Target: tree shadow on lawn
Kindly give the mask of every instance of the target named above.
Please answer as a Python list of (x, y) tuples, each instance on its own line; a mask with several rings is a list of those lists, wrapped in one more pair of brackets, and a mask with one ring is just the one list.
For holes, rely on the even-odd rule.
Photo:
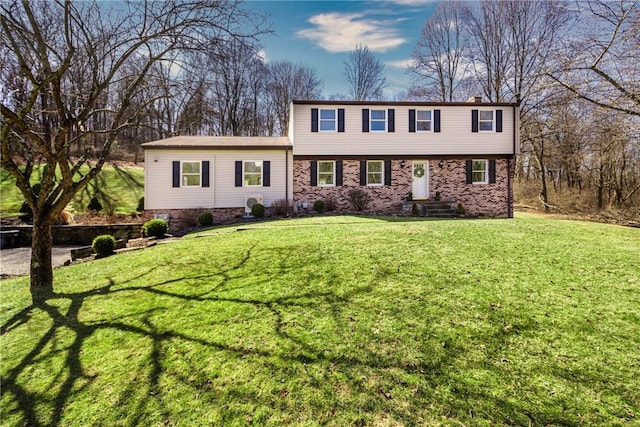
[[(331, 422), (336, 410), (348, 413), (342, 420), (357, 424), (372, 424), (385, 419), (408, 424), (424, 422), (425, 407), (434, 401), (438, 402), (431, 415), (433, 420), (443, 417), (471, 421), (468, 400), (490, 402), (495, 406), (495, 413), (482, 414), (483, 419), (495, 423), (534, 423), (575, 424), (575, 414), (548, 414), (544, 408), (531, 409), (531, 405), (507, 396), (498, 399), (489, 389), (458, 381), (457, 361), (468, 357), (469, 347), (450, 339), (443, 343), (428, 339), (429, 327), (425, 326), (419, 337), (421, 353), (417, 358), (380, 350), (390, 346), (372, 332), (350, 353), (349, 340), (352, 321), (343, 308), (361, 305), (359, 299), (372, 293), (380, 282), (388, 278), (391, 270), (380, 269), (365, 282), (343, 291), (330, 284), (339, 277), (325, 276), (326, 290), (315, 288), (289, 295), (248, 298), (219, 295), (234, 289), (234, 279), (255, 275), (253, 246), (235, 265), (200, 274), (141, 285), (133, 285), (151, 274), (152, 268), (119, 283), (112, 279), (106, 284), (83, 292), (42, 294), (36, 304), (26, 307), (2, 325), (0, 333), (4, 335), (27, 325), (38, 312), (46, 313), (52, 323), (25, 356), (1, 378), (6, 400), (15, 403), (15, 409), (8, 411), (4, 404), (4, 417), (17, 412), (21, 414), (20, 424), (32, 426), (68, 424), (74, 423), (65, 417), (65, 410), (82, 392), (95, 393), (91, 388), (98, 378), (82, 360), (86, 342), (101, 331), (115, 331), (138, 338), (138, 343), (146, 345), (146, 356), (140, 358), (135, 382), (117, 384), (119, 397), (110, 410), (118, 416), (116, 420), (92, 419), (84, 421), (93, 424), (109, 422), (131, 425), (180, 422), (181, 415), (168, 405), (170, 398), (162, 384), (162, 376), (169, 376), (181, 387), (196, 395), (207, 394), (214, 403), (201, 403), (205, 411), (215, 412), (229, 423), (279, 423), (282, 419), (269, 419), (275, 409), (283, 414), (306, 410), (309, 422)], [(225, 303), (266, 312), (270, 319), (271, 335), (278, 345), (272, 348), (242, 342), (234, 344), (206, 337), (198, 331), (184, 331), (178, 323), (170, 328), (154, 319), (154, 315), (167, 308), (159, 306), (107, 320), (83, 319), (80, 311), (88, 304), (99, 304), (100, 298), (111, 298), (120, 293), (133, 293), (131, 298), (143, 298), (148, 295), (164, 298), (173, 306), (182, 303), (205, 304), (206, 310), (215, 310)], [(187, 373), (169, 368), (167, 349), (176, 343), (192, 346), (240, 365), (251, 359), (262, 369), (283, 376), (289, 371), (295, 376), (307, 371), (309, 384), (300, 386), (283, 381), (279, 396), (272, 391), (260, 393), (252, 387), (248, 378), (242, 383), (234, 383), (232, 378), (220, 385), (202, 377), (206, 362), (188, 362)], [(317, 307), (326, 307), (330, 329), (343, 332), (338, 339), (347, 349), (335, 348), (334, 343), (310, 338), (309, 333), (299, 326), (292, 325), (288, 319), (293, 312), (326, 315)], [(46, 392), (22, 385), (21, 376), (28, 375), (31, 366), (59, 356), (63, 354), (64, 362), (52, 379), (49, 391), (54, 396), (47, 400)], [(476, 342), (498, 343), (495, 347), (508, 346), (508, 334), (502, 335), (502, 321), (496, 318), (496, 326), (473, 338)], [(322, 398), (300, 401), (287, 397), (294, 387), (315, 387)], [(185, 280), (196, 280), (210, 285), (192, 294), (174, 291), (174, 285)], [(261, 286), (287, 272), (288, 266), (280, 265), (250, 285)], [(56, 342), (62, 330), (73, 333), (70, 344)], [(423, 384), (416, 391), (409, 393), (408, 377)], [(238, 404), (224, 407), (214, 402), (225, 398)], [(438, 401), (438, 390), (448, 392), (452, 397)], [(535, 329), (535, 322), (520, 327), (520, 333)], [(435, 318), (418, 319), (424, 325), (437, 322)], [(497, 371), (497, 375), (508, 378), (510, 373)], [(300, 282), (312, 281), (311, 273)], [(408, 397), (394, 396), (394, 390)], [(280, 258), (296, 255), (279, 253)], [(488, 353), (498, 352), (498, 347)], [(65, 301), (69, 303), (65, 313)]]

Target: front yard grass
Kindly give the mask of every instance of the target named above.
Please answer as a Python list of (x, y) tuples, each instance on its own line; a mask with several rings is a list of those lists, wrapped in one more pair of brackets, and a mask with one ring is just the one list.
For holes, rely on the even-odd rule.
[(440, 220), (352, 217), (321, 217), (217, 228), (167, 244), (56, 270), (55, 296), (39, 307), (31, 307), (27, 277), (1, 283), (2, 398), (0, 419), (4, 425), (482, 425), (630, 425), (640, 423), (640, 229), (521, 215), (511, 220)]

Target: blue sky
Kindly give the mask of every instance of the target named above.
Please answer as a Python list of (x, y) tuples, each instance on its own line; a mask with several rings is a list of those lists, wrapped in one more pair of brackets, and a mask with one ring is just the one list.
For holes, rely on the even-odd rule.
[(387, 84), (384, 97), (389, 98), (399, 91), (407, 91), (409, 84), (409, 76), (406, 72), (406, 67), (423, 27), (436, 5), (433, 0), (351, 1), (292, 1), (250, 0), (245, 3), (246, 8), (265, 14), (274, 33), (262, 39), (266, 61), (287, 60), (313, 67), (324, 84), (323, 91), (324, 98), (337, 93), (347, 93), (347, 83), (343, 73), (345, 60), (356, 45), (367, 45), (385, 65)]

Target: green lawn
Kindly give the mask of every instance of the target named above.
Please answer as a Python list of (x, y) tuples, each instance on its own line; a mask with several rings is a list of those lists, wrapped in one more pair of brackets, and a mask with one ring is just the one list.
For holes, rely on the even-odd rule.
[(355, 217), (318, 217), (211, 229), (206, 234), (55, 271), (57, 296), (39, 308), (31, 308), (27, 277), (3, 281), (0, 310), (2, 395), (0, 419), (3, 425), (227, 425), (450, 425), (454, 426), (535, 425), (639, 425), (640, 411), (640, 229), (521, 215), (511, 220), (425, 220)]
[[(79, 193), (74, 198), (70, 205), (74, 213), (85, 213), (91, 197), (97, 194), (105, 213), (111, 205), (115, 214), (131, 214), (136, 212), (139, 198), (144, 196), (144, 169), (140, 167), (124, 167), (116, 168), (112, 166), (105, 166), (99, 176), (95, 179)], [(0, 217), (18, 215), (24, 199), (20, 191), (15, 184), (15, 178), (4, 169), (0, 169)], [(39, 169), (33, 175), (32, 183), (40, 182)]]

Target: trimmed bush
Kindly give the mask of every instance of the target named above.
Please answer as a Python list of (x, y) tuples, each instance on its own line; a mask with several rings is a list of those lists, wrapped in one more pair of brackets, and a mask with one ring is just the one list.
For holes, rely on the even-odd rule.
[(463, 205), (462, 203), (458, 203), (456, 209), (456, 214), (461, 216), (466, 214), (466, 210)]
[(259, 218), (263, 218), (265, 215), (265, 206), (259, 203), (255, 203), (251, 208), (251, 214), (255, 217)]
[(137, 212), (141, 212), (144, 211), (144, 197), (141, 197), (138, 202), (138, 204), (136, 210)]
[(148, 221), (143, 225), (142, 229), (142, 233), (143, 237), (151, 237), (162, 238), (166, 234), (168, 229), (167, 222), (162, 219), (155, 219)]
[(206, 212), (201, 212), (198, 216), (197, 220), (199, 225), (202, 226), (210, 226), (212, 225), (214, 221), (213, 214), (208, 211), (204, 211)]
[(104, 257), (113, 254), (115, 249), (116, 241), (115, 237), (111, 235), (99, 235), (93, 239), (92, 243), (92, 247), (98, 257)]
[(103, 208), (102, 204), (100, 202), (97, 197), (95, 197), (95, 196), (91, 198), (87, 207), (87, 210), (97, 212), (101, 211)]
[(357, 211), (363, 211), (368, 208), (370, 201), (370, 197), (368, 193), (361, 189), (357, 188), (355, 189), (351, 189), (348, 193), (348, 199), (352, 207)]
[(316, 212), (320, 213), (324, 213), (326, 210), (326, 205), (325, 201), (321, 200), (316, 200), (314, 203), (313, 207)]

